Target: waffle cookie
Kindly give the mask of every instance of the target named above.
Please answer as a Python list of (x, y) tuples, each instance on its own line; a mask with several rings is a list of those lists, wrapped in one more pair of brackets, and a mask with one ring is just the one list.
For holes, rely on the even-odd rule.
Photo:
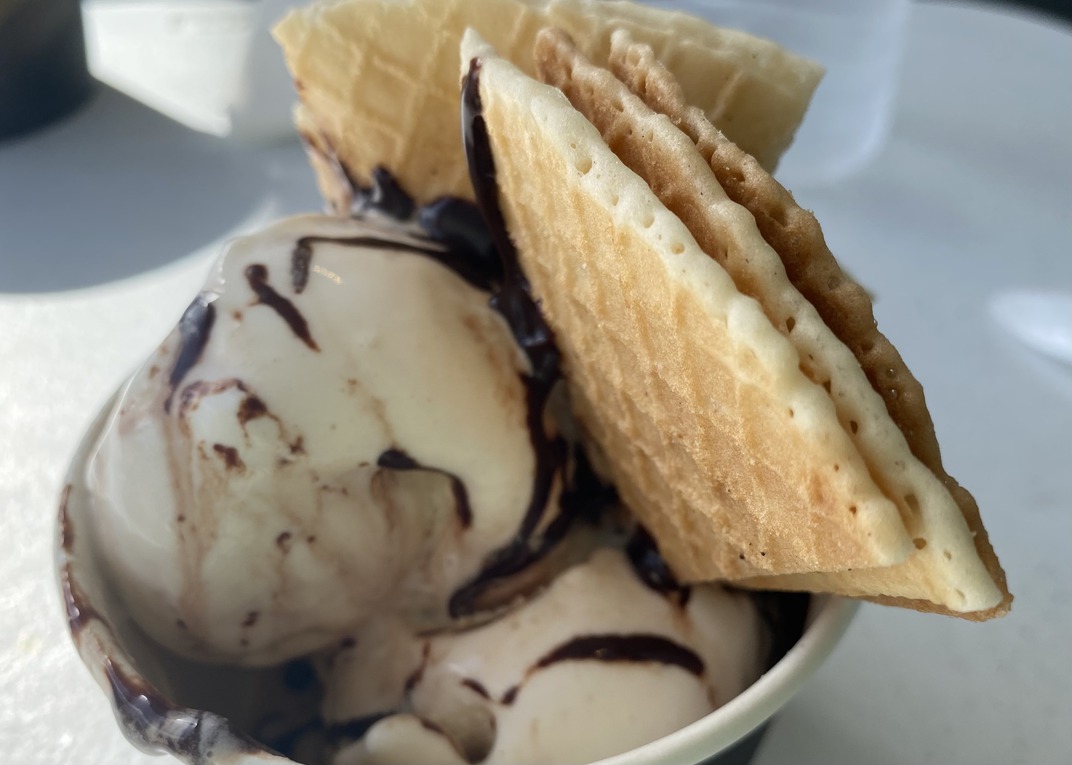
[(274, 29), (295, 82), (299, 98), (297, 123), (310, 149), (322, 192), (336, 210), (348, 210), (353, 187), (370, 188), (376, 168), (385, 167), (420, 204), (447, 194), (471, 199), (472, 193), (460, 144), (457, 47), (468, 25), (533, 75), (532, 44), (538, 31), (549, 24), (561, 27), (583, 42), (582, 51), (594, 60), (606, 63), (613, 29), (624, 29), (653, 48), (705, 115), (771, 170), (789, 144), (821, 76), (822, 68), (769, 42), (737, 31), (720, 29), (686, 15), (624, 2), (597, 0), (346, 0), (293, 9)]
[(833, 592), (979, 620), (1006, 612), (1011, 599), (973, 502), (943, 471), (921, 390), (887, 340), (876, 331), (867, 294), (840, 271), (814, 222), (758, 164), (689, 107), (671, 73), (657, 65), (651, 50), (615, 32), (608, 60), (630, 85), (672, 116), (655, 111), (609, 71), (588, 61), (563, 32), (543, 32), (537, 37), (536, 67), (550, 85), (538, 83), (471, 34), (462, 45), (463, 70), (477, 59), (481, 105), (496, 165), (499, 202), (527, 275), (559, 342), (581, 421), (603, 453), (626, 502), (651, 529), (677, 573), (689, 580), (723, 579), (755, 587)]

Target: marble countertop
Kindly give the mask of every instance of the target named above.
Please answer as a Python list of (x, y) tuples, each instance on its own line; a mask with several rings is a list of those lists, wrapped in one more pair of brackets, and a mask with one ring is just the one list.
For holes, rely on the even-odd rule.
[[(1017, 599), (1008, 619), (982, 625), (866, 605), (835, 654), (775, 721), (754, 763), (1055, 763), (1072, 756), (1072, 445), (1072, 361), (1040, 352), (1072, 334), (1072, 63), (1072, 33), (1040, 17), (968, 4), (921, 4), (913, 9), (900, 98), (889, 144), (871, 167), (833, 188), (796, 188), (797, 199), (818, 214), (834, 253), (877, 295), (876, 315), (926, 389), (949, 471), (976, 495)], [(129, 747), (66, 636), (51, 561), (55, 509), (66, 466), (81, 434), (110, 393), (168, 330), (198, 287), (222, 240), (287, 213), (320, 208), (313, 181), (297, 142), (269, 146), (235, 143), (191, 132), (115, 91), (103, 88), (87, 106), (64, 123), (0, 148), (0, 537), (10, 548), (0, 559), (0, 753), (19, 765), (139, 765), (162, 761)]]

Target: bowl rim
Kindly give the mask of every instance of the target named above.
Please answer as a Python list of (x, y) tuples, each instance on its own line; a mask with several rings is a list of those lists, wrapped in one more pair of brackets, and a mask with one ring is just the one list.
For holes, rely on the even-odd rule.
[[(861, 602), (833, 595), (814, 594), (803, 634), (780, 660), (740, 694), (702, 718), (662, 738), (620, 754), (595, 761), (589, 765), (695, 765), (728, 749), (766, 722), (789, 701), (832, 652), (848, 628)], [(152, 682), (136, 667), (110, 621), (94, 611), (89, 621), (91, 640), (87, 641), (79, 634), (86, 625), (76, 626), (70, 615), (71, 588), (81, 589), (75, 572), (82, 567), (80, 556), (69, 545), (74, 525), (69, 514), (71, 499), (84, 489), (84, 469), (127, 384), (122, 384), (101, 406), (84, 432), (65, 473), (54, 537), (54, 557), (61, 603), (68, 607), (67, 629), (80, 658), (105, 693), (122, 732), (136, 748), (167, 753), (184, 760), (184, 753), (130, 727), (121, 715), (111, 682), (118, 666), (136, 682), (157, 693)], [(214, 718), (214, 733), (234, 741), (216, 741), (217, 751), (228, 753), (220, 759), (208, 761), (224, 765), (241, 765), (259, 763), (294, 763), (258, 743), (258, 750), (250, 751), (251, 740), (232, 730), (224, 717), (199, 710), (179, 709), (179, 715), (194, 716), (206, 723), (206, 717)], [(78, 532), (74, 537), (83, 539), (88, 535)]]
[(600, 760), (590, 765), (694, 765), (724, 751), (766, 722), (789, 701), (826, 659), (844, 635), (860, 605), (859, 601), (831, 595), (813, 595), (813, 604), (803, 634), (785, 656), (740, 694), (699, 720), (659, 739), (621, 754)]

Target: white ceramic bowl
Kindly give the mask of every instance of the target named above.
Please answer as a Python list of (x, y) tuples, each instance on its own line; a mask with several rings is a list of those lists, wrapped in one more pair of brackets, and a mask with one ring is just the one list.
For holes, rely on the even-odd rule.
[[(86, 434), (74, 458), (61, 499), (56, 543), (59, 582), (73, 639), (80, 656), (109, 699), (121, 728), (135, 746), (150, 751), (167, 752), (192, 765), (245, 765), (293, 762), (262, 747), (243, 732), (285, 707), (287, 697), (301, 693), (288, 686), (286, 670), (249, 670), (202, 665), (174, 656), (148, 639), (135, 625), (107, 581), (97, 556), (92, 511), (84, 483), (84, 467), (111, 406), (110, 401)], [(695, 765), (700, 762), (741, 764), (749, 760), (764, 726), (827, 657), (845, 631), (855, 611), (856, 602), (830, 596), (814, 596), (803, 635), (785, 656), (746, 691), (713, 713), (668, 736), (623, 754), (603, 760), (598, 765)], [(227, 717), (200, 709), (204, 705), (227, 711)], [(269, 710), (265, 708), (266, 698), (275, 700)]]

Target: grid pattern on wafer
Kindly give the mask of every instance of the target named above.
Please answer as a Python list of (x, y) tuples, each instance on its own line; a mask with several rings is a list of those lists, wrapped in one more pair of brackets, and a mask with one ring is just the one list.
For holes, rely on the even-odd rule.
[[(898, 507), (902, 520), (917, 549), (902, 572), (886, 572), (876, 580), (881, 588), (865, 594), (879, 595), (888, 592), (934, 602), (955, 611), (979, 611), (992, 606), (999, 595), (977, 553), (970, 530), (952, 497), (937, 477), (912, 455), (903, 436), (861, 370), (850, 349), (840, 341), (788, 279), (778, 253), (763, 239), (749, 211), (728, 198), (692, 141), (661, 114), (654, 113), (607, 70), (588, 63), (561, 30), (546, 30), (537, 37), (536, 64), (542, 78), (564, 92), (576, 108), (600, 130), (603, 138), (619, 158), (645, 180), (668, 209), (683, 221), (705, 252), (725, 267), (739, 289), (757, 300), (771, 322), (793, 344), (805, 374), (829, 393), (844, 429), (859, 450), (876, 482)], [(859, 595), (859, 574), (842, 576)], [(735, 576), (736, 570), (722, 570), (708, 575)], [(625, 36), (615, 32), (616, 43)]]
[[(700, 251), (682, 223), (660, 206), (643, 181), (622, 166), (591, 127), (558, 92), (529, 79), (502, 60), (485, 60), (481, 76), (485, 112), (494, 145), (503, 209), (537, 296), (559, 339), (582, 419), (607, 453), (617, 483), (626, 500), (660, 539), (674, 540), (675, 568), (687, 577), (707, 574), (712, 559), (755, 572), (887, 564), (904, 558), (912, 548), (892, 504), (882, 495), (838, 424), (830, 400), (800, 372), (791, 346), (772, 328), (754, 301), (740, 294), (723, 271)], [(841, 501), (846, 495), (854, 498), (855, 509)]]
[[(611, 30), (621, 30), (651, 46), (659, 59), (674, 73), (690, 103), (701, 109), (704, 114), (772, 171), (791, 141), (824, 71), (818, 64), (792, 56), (778, 46), (751, 37), (743, 32), (711, 26), (685, 14), (664, 12), (634, 3), (617, 0), (551, 0), (545, 23), (563, 30), (579, 41), (585, 56), (603, 65), (609, 57)], [(778, 90), (778, 108), (772, 108), (770, 89)], [(607, 17), (607, 24), (594, 21), (601, 16)], [(747, 61), (741, 58), (740, 51), (748, 51)], [(499, 48), (500, 54), (512, 59)]]
[[(667, 63), (689, 86), (707, 114), (772, 168), (789, 143), (820, 77), (821, 68), (770, 43), (738, 32), (722, 30), (680, 14), (623, 3), (594, 0), (348, 0), (292, 10), (274, 30), (294, 79), (307, 121), (314, 125), (322, 149), (333, 154), (358, 184), (369, 185), (373, 168), (385, 166), (417, 201), (426, 202), (445, 194), (471, 198), (458, 123), (458, 44), (465, 29), (470, 25), (525, 71), (532, 74), (531, 48), (537, 31), (549, 23), (561, 24), (584, 40), (587, 54), (606, 60), (613, 28), (625, 27), (660, 51)], [(336, 209), (343, 209), (346, 191), (330, 180), (321, 180), (321, 186), (335, 195), (328, 199)]]

